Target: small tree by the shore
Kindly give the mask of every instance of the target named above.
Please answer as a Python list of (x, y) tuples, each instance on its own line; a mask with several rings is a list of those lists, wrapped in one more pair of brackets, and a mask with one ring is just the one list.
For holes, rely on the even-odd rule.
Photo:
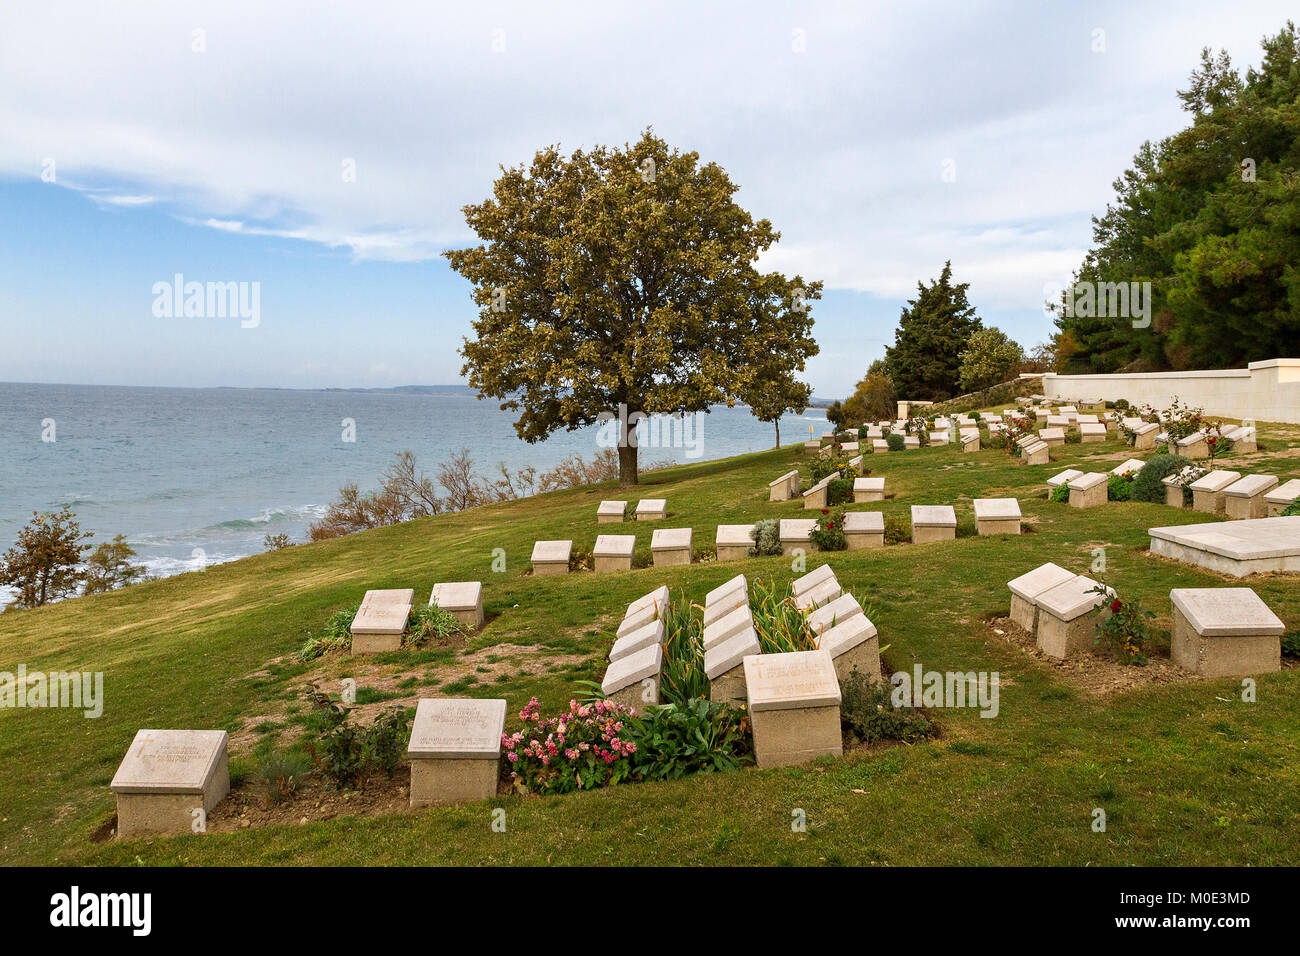
[(82, 532), (74, 514), (66, 506), (58, 512), (34, 513), (31, 522), (20, 531), (16, 542), (0, 559), (0, 584), (15, 589), (16, 595), (10, 606), (17, 608), (35, 608), (75, 594), (84, 580), (80, 567), (81, 558), (92, 546), (82, 543), (93, 535)]
[(821, 284), (758, 271), (754, 261), (780, 238), (768, 220), (756, 220), (733, 200), (737, 187), (717, 163), (701, 164), (697, 153), (679, 152), (648, 130), (637, 143), (619, 148), (598, 147), (564, 157), (554, 146), (539, 151), (529, 165), (503, 170), (488, 200), (464, 208), (466, 219), (483, 244), (445, 253), (453, 269), (471, 282), (479, 314), (462, 349), (469, 384), (484, 396), (502, 399), (502, 409), (520, 411), (515, 430), (524, 441), (539, 442), (558, 429), (573, 430), (616, 417), (620, 485), (636, 484), (638, 470), (635, 424), (642, 415), (699, 413), (717, 402), (744, 401), (753, 390), (754, 357), (781, 375), (798, 369), (818, 350), (811, 337), (810, 301), (820, 298)]

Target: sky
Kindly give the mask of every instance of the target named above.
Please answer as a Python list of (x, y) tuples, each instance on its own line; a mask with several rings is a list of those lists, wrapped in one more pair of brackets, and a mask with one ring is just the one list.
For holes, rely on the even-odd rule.
[[(1043, 289), (1067, 281), (1091, 242), (1091, 223), (1141, 144), (1188, 125), (1177, 97), (1204, 46), (1226, 49), (1239, 66), (1259, 63), (1259, 41), (1296, 13), (1291, 3), (1154, 2), (750, 3), (453, 3), (141, 2), (90, 4), (43, 0), (0, 9), (0, 381), (180, 386), (376, 387), (463, 382), (458, 348), (475, 314), (467, 283), (450, 271), (440, 252), (475, 243), (460, 208), (486, 198), (498, 173), (554, 143), (564, 150), (635, 141), (645, 128), (726, 168), (747, 211), (770, 220), (783, 236), (760, 265), (825, 281), (826, 293), (813, 309), (820, 352), (806, 370), (816, 396), (842, 397), (890, 342), (904, 301), (950, 259), (981, 317), (1029, 348), (1051, 334)], [(233, 281), (258, 294), (257, 317), (165, 315), (156, 285)]]

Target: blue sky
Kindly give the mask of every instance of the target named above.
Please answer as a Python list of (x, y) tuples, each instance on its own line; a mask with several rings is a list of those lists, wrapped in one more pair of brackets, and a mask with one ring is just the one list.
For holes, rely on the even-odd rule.
[[(807, 372), (818, 396), (844, 394), (891, 339), (902, 300), (949, 257), (982, 316), (1030, 347), (1051, 332), (1041, 309), (1044, 284), (1066, 280), (1090, 241), (1090, 223), (1139, 144), (1185, 125), (1176, 96), (1204, 45), (1227, 48), (1239, 65), (1258, 61), (1258, 39), (1286, 21), (1287, 3), (1226, 4), (1190, 1), (1177, 4), (1068, 3), (746, 4), (349, 4), (155, 3), (6, 5), (0, 20), (0, 380), (154, 385), (379, 386), (459, 382), (458, 346), (474, 314), (466, 286), (437, 253), (472, 241), (458, 209), (487, 195), (499, 164), (514, 165), (551, 142), (566, 148), (632, 141), (647, 124), (674, 144), (721, 163), (741, 187), (737, 200), (784, 233), (765, 265), (825, 280), (828, 292), (814, 310), (821, 352)], [(177, 273), (189, 280), (261, 283), (261, 324), (245, 330), (236, 319), (155, 318), (152, 287)], [(355, 182), (342, 177), (345, 161), (355, 160)]]

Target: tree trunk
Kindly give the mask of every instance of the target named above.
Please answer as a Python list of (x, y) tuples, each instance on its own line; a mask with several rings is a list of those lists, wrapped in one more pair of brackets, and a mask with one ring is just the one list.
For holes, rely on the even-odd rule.
[(635, 443), (635, 435), (633, 434), (632, 442), (623, 441), (618, 447), (619, 469), (619, 487), (626, 487), (638, 485), (638, 474), (637, 463), (638, 449)]
[(778, 450), (780, 447), (780, 437), (779, 422), (779, 418), (774, 421), (776, 433), (776, 444), (775, 446)]

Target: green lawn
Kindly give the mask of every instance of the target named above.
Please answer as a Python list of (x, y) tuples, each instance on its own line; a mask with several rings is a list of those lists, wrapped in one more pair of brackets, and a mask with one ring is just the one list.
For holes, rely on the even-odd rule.
[[(458, 652), (419, 652), (415, 659), (429, 695), (448, 683), (470, 695), (507, 697), (511, 725), (532, 694), (551, 710), (575, 696), (579, 679), (597, 679), (625, 604), (663, 581), (696, 599), (735, 573), (791, 580), (789, 559), (771, 558), (616, 574), (534, 578), (526, 573), (533, 540), (572, 537), (577, 550), (590, 550), (598, 532), (637, 533), (639, 558), (647, 560), (653, 527), (693, 526), (697, 551), (711, 549), (716, 524), (804, 514), (799, 502), (768, 503), (767, 482), (803, 460), (798, 447), (650, 473), (631, 495), (609, 486), (562, 492), (293, 548), (35, 611), (0, 614), (0, 669), (104, 671), (107, 702), (101, 719), (55, 709), (0, 711), (0, 842), (5, 862), (32, 864), (574, 864), (1300, 864), (1294, 821), (1300, 812), (1300, 669), (1260, 677), (1257, 703), (1242, 703), (1237, 680), (1180, 682), (1097, 696), (991, 633), (987, 620), (1008, 614), (1007, 580), (1048, 560), (1085, 573), (1098, 546), (1106, 549), (1109, 583), (1153, 608), (1167, 645), (1170, 587), (1237, 583), (1147, 554), (1147, 527), (1206, 520), (1202, 514), (1128, 502), (1082, 512), (1045, 501), (1045, 479), (1065, 467), (1106, 470), (1130, 455), (1119, 442), (1059, 447), (1050, 466), (1023, 467), (1002, 450), (963, 455), (955, 446), (866, 458), (871, 473), (887, 477), (886, 513), (906, 520), (910, 504), (955, 504), (959, 518), (958, 541), (830, 555), (841, 583), (872, 605), (889, 669), (1000, 671), (1000, 714), (988, 721), (972, 710), (939, 712), (943, 737), (927, 744), (882, 747), (796, 769), (742, 771), (666, 784), (627, 785), (563, 797), (510, 797), (476, 805), (123, 843), (90, 840), (114, 813), (108, 783), (132, 736), (141, 727), (222, 728), (232, 732), (232, 757), (246, 756), (253, 740), (270, 733), (291, 740), (307, 676), (329, 683), (360, 666), (345, 657), (305, 666), (293, 658), (306, 633), (370, 588), (413, 587), (423, 602), (436, 581), (481, 578), (489, 621), (464, 651), (484, 668), (466, 667)], [(1261, 453), (1228, 466), (1287, 477), (1300, 475), (1300, 427), (1260, 425)], [(1018, 496), (1031, 533), (1015, 538), (976, 538), (971, 498)], [(668, 498), (668, 522), (597, 526), (596, 504), (614, 496)], [(1290, 629), (1300, 628), (1300, 589), (1295, 575), (1247, 579)], [(367, 684), (412, 670), (411, 655), (390, 655), (370, 667)], [(506, 807), (506, 833), (492, 832), (489, 812)], [(791, 832), (791, 812), (807, 811), (807, 833)], [(1092, 810), (1107, 810), (1107, 832), (1092, 832)], [(505, 549), (506, 572), (490, 570), (496, 548)]]

